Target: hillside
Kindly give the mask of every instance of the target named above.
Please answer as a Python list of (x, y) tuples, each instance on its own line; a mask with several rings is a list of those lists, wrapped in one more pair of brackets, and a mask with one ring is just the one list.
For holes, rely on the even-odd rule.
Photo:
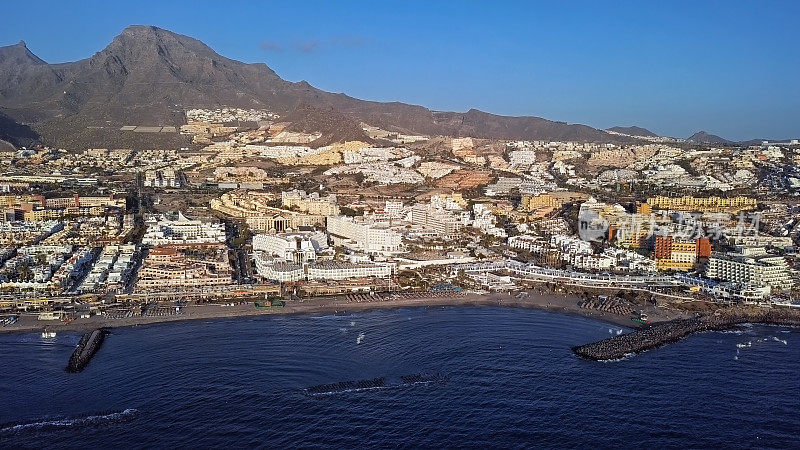
[(30, 146), (39, 141), (39, 136), (26, 125), (20, 124), (0, 111), (0, 141), (5, 142), (15, 147)]
[(733, 142), (716, 135), (710, 134), (704, 131), (699, 131), (690, 137), (686, 139), (687, 142), (695, 144), (707, 144), (726, 145), (733, 144)]
[(432, 111), (424, 107), (398, 103), (383, 103), (360, 100), (341, 94), (328, 93), (303, 82), (294, 83), (282, 79), (265, 64), (248, 64), (223, 57), (198, 40), (151, 26), (132, 26), (127, 28), (104, 49), (87, 59), (63, 64), (48, 64), (37, 57), (22, 43), (0, 48), (0, 108), (16, 123), (26, 123), (47, 143), (72, 148), (96, 146), (182, 145), (186, 138), (175, 133), (137, 134), (119, 132), (122, 125), (182, 125), (186, 109), (226, 106), (266, 109), (282, 115), (289, 114), (302, 104), (321, 110), (336, 111), (357, 123), (361, 121), (393, 131), (452, 136), (471, 136), (480, 138), (609, 141), (624, 139), (584, 125), (556, 122), (537, 117), (508, 117), (472, 110), (465, 113)]
[(644, 128), (636, 126), (632, 126), (624, 127), (616, 126), (606, 129), (609, 131), (611, 131), (632, 136), (656, 137), (660, 137), (658, 135)]

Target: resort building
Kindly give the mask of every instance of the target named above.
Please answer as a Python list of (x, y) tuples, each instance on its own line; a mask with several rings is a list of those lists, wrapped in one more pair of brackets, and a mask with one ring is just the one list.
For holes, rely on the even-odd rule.
[(708, 262), (706, 277), (714, 279), (760, 286), (769, 286), (774, 290), (790, 290), (794, 284), (791, 272), (784, 257), (769, 254), (762, 248), (741, 248), (738, 253), (718, 254), (713, 254)]
[(258, 232), (281, 232), (298, 229), (299, 227), (321, 225), (325, 224), (325, 216), (300, 212), (268, 206), (276, 199), (274, 195), (270, 193), (249, 191), (233, 191), (224, 194), (218, 199), (212, 199), (210, 203), (211, 208), (224, 214), (244, 220), (251, 229)]
[(296, 263), (270, 259), (261, 254), (257, 254), (254, 259), (257, 273), (263, 278), (267, 280), (279, 282), (295, 282), (304, 280), (306, 276), (304, 267)]
[(317, 252), (327, 248), (327, 236), (322, 232), (317, 233), (298, 233), (274, 235), (261, 234), (253, 236), (252, 243), (253, 251), (263, 253), (267, 256), (281, 259), (299, 264), (315, 261)]
[(232, 283), (232, 271), (229, 263), (227, 249), (224, 244), (186, 245), (172, 245), (158, 246), (150, 250), (145, 258), (139, 271), (135, 287), (136, 291), (147, 291), (157, 289), (169, 288), (182, 289), (226, 285)]
[(188, 218), (181, 212), (167, 213), (160, 216), (150, 216), (146, 221), (147, 229), (142, 240), (143, 245), (157, 246), (169, 244), (195, 244), (224, 243), (226, 237), (224, 224), (208, 222)]
[(391, 275), (393, 271), (393, 265), (389, 264), (361, 263), (353, 263), (337, 261), (323, 261), (307, 266), (307, 275), (309, 280), (339, 280), (351, 278), (386, 277)]
[(742, 196), (727, 198), (723, 198), (714, 196), (710, 197), (700, 197), (686, 196), (674, 198), (660, 196), (648, 198), (647, 203), (650, 208), (657, 209), (680, 211), (724, 212), (733, 212), (753, 210), (757, 208), (757, 201), (753, 198)]
[(339, 215), (339, 207), (336, 202), (336, 196), (331, 194), (326, 197), (320, 197), (319, 193), (306, 194), (304, 190), (294, 190), (286, 192), (282, 192), (281, 196), (282, 206), (290, 209), (294, 208), (302, 212), (314, 215), (329, 216)]
[(711, 245), (708, 238), (701, 238), (694, 240), (674, 238), (670, 236), (662, 236), (660, 235), (655, 237), (654, 248), (654, 257), (656, 264), (658, 270), (675, 270), (686, 271), (692, 269), (699, 258), (708, 258), (711, 254)]
[(402, 243), (402, 236), (386, 224), (375, 222), (363, 219), (341, 216), (333, 216), (327, 218), (327, 231), (332, 235), (347, 239), (359, 249), (369, 253), (391, 253), (399, 251)]

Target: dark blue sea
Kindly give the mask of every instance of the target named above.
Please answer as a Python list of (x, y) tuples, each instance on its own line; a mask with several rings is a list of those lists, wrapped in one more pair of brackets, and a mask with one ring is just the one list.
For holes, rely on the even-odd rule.
[[(571, 447), (707, 447), (798, 447), (800, 443), (800, 331), (783, 327), (747, 326), (732, 332), (709, 332), (620, 361), (602, 363), (578, 359), (569, 348), (627, 330), (591, 319), (533, 310), (482, 307), (450, 307), (385, 310), (341, 316), (278, 316), (160, 324), (113, 330), (85, 372), (66, 374), (63, 369), (80, 335), (59, 333), (53, 340), (37, 334), (0, 334), (0, 447), (150, 448), (175, 447)], [(385, 377), (386, 388), (311, 397), (303, 390), (313, 385)], [(427, 384), (402, 385), (399, 377), (416, 373), (441, 374), (443, 378)]]

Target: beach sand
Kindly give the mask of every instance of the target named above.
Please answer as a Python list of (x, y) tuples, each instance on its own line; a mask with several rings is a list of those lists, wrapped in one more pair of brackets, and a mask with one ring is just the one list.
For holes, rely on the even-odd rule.
[[(370, 301), (354, 301), (345, 297), (329, 297), (290, 301), (283, 308), (257, 308), (250, 302), (231, 305), (217, 304), (188, 305), (183, 307), (180, 315), (158, 316), (151, 317), (141, 316), (122, 318), (111, 318), (107, 316), (94, 316), (83, 319), (79, 318), (67, 324), (60, 321), (39, 321), (36, 313), (22, 314), (16, 323), (0, 327), (0, 333), (12, 333), (46, 331), (59, 332), (78, 332), (103, 327), (114, 328), (177, 321), (221, 318), (248, 317), (275, 314), (342, 314), (369, 310), (414, 307), (465, 306), (491, 306), (531, 308), (584, 316), (631, 328), (640, 326), (629, 317), (601, 311), (579, 308), (580, 298), (574, 295), (528, 291), (528, 296), (517, 298), (516, 294), (500, 293), (478, 294), (473, 293), (421, 295), (412, 297), (383, 298)], [(683, 316), (673, 311), (648, 306), (643, 309), (654, 323)]]

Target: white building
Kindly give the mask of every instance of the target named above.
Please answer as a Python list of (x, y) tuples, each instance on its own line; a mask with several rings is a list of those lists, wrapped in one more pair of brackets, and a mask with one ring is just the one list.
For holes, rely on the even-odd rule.
[(438, 208), (433, 205), (417, 204), (411, 208), (411, 221), (413, 225), (420, 227), (425, 230), (440, 234), (450, 235), (458, 232), (462, 228), (463, 224), (459, 217), (447, 210)]
[(307, 276), (309, 280), (338, 280), (352, 278), (383, 277), (387, 277), (392, 274), (394, 266), (390, 264), (360, 263), (352, 263), (337, 261), (324, 261), (307, 266)]
[(315, 261), (317, 252), (323, 248), (327, 248), (327, 244), (324, 239), (320, 239), (320, 235), (315, 238), (312, 234), (300, 233), (272, 235), (262, 234), (255, 235), (252, 240), (253, 251), (263, 253), (267, 256), (272, 257), (276, 257), (299, 264)]
[(790, 290), (794, 284), (790, 270), (784, 257), (767, 254), (763, 248), (743, 248), (737, 253), (722, 254), (718, 253), (713, 254), (708, 262), (706, 276), (715, 279), (758, 286), (769, 286), (774, 290)]
[(281, 282), (294, 282), (306, 280), (341, 280), (345, 279), (378, 277), (383, 278), (390, 276), (394, 270), (394, 264), (378, 264), (366, 262), (353, 263), (338, 261), (319, 261), (303, 266), (295, 263), (268, 259), (262, 253), (255, 256), (255, 264), (258, 274), (265, 279)]
[(262, 254), (257, 254), (254, 259), (257, 273), (263, 278), (268, 280), (280, 282), (295, 282), (305, 279), (305, 271), (303, 267), (297, 264), (291, 262), (287, 262), (271, 259)]
[(143, 176), (143, 185), (147, 187), (181, 187), (180, 174), (171, 168), (163, 168), (156, 170), (146, 170)]
[(490, 197), (503, 195), (507, 195), (514, 189), (518, 189), (521, 187), (523, 180), (519, 178), (499, 177), (495, 183), (488, 185), (485, 189), (485, 194)]
[(191, 219), (179, 212), (177, 213), (150, 216), (146, 221), (147, 229), (142, 240), (142, 244), (153, 246), (172, 244), (191, 244), (224, 243), (226, 236), (224, 224)]
[(387, 200), (385, 203), (385, 212), (388, 217), (393, 219), (397, 218), (401, 218), (403, 215), (403, 210), (404, 206), (401, 201), (393, 201)]
[(305, 213), (327, 216), (338, 215), (339, 213), (336, 196), (333, 193), (323, 198), (316, 192), (309, 194), (302, 190), (296, 190), (282, 192), (281, 197), (282, 205), (287, 208), (296, 208)]
[(400, 234), (393, 230), (386, 224), (373, 222), (350, 217), (338, 216), (332, 216), (327, 218), (327, 231), (332, 235), (348, 239), (360, 249), (369, 253), (391, 253), (399, 251), (402, 243), (402, 238)]

